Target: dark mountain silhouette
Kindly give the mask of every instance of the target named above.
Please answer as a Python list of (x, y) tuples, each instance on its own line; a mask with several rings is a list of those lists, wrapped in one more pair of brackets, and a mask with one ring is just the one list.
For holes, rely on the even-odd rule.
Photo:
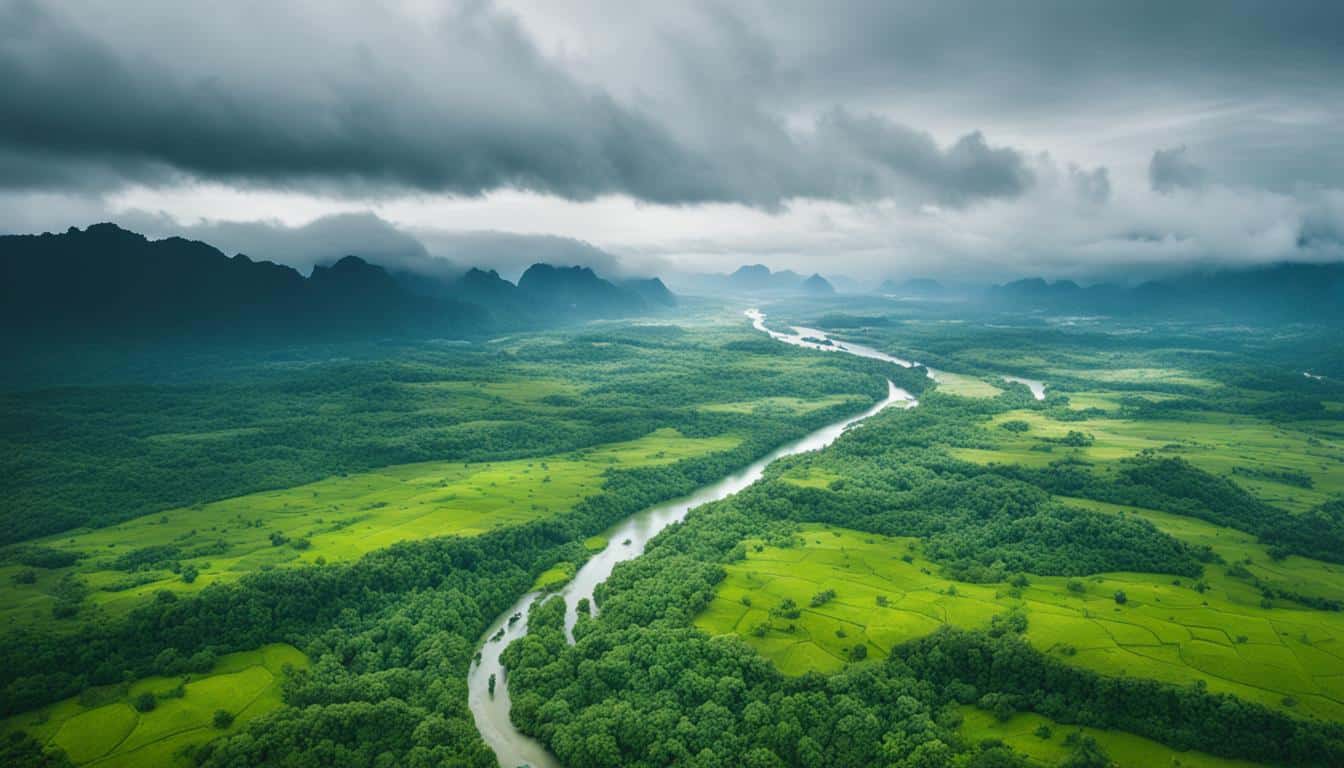
[(1067, 280), (1048, 282), (1040, 278), (1021, 280), (989, 289), (987, 299), (1000, 306), (1089, 314), (1220, 318), (1229, 320), (1260, 321), (1344, 322), (1344, 262), (1327, 264), (1290, 263), (1250, 269), (1198, 272), (1147, 282), (1131, 288), (1107, 282), (1084, 287)]
[(637, 313), (648, 308), (644, 299), (635, 291), (619, 286), (598, 276), (589, 268), (580, 266), (562, 267), (545, 264), (534, 264), (523, 273), (517, 285), (518, 295), (531, 306), (548, 313), (556, 313), (564, 317), (603, 317)]
[(317, 266), (308, 278), (292, 268), (239, 255), (230, 257), (202, 242), (173, 238), (153, 241), (112, 224), (100, 224), (59, 234), (0, 236), (0, 335), (31, 340), (58, 337), (75, 339), (150, 338), (185, 335), (234, 338), (295, 339), (415, 334), (458, 337), (504, 328), (634, 313), (667, 303), (671, 295), (657, 278), (632, 286), (617, 286), (582, 267), (562, 268), (534, 264), (516, 287), (492, 271), (473, 269), (456, 278), (408, 272), (391, 273), (356, 256), (347, 256), (328, 266)]

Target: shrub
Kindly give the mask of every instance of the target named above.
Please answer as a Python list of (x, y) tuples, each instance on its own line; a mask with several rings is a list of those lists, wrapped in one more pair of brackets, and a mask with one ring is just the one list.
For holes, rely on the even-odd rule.
[(157, 705), (157, 698), (151, 693), (143, 693), (134, 697), (131, 702), (133, 707), (138, 711), (142, 713), (147, 713), (155, 709)]

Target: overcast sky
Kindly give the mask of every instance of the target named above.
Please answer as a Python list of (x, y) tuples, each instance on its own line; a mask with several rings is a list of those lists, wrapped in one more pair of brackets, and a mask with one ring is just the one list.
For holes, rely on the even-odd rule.
[(241, 0), (214, 4), (160, 0), (0, 0), (0, 232), (54, 231), (110, 218), (154, 235), (187, 233), (231, 250), (305, 265), (350, 251), (437, 256), (514, 271), (534, 256), (591, 263), (610, 272), (728, 271), (745, 262), (873, 279), (927, 275), (963, 279), (1144, 274), (1196, 265), (1344, 259), (1344, 2), (1087, 2), (790, 2), (786, 0), (668, 3), (591, 0), (500, 0), (496, 2)]

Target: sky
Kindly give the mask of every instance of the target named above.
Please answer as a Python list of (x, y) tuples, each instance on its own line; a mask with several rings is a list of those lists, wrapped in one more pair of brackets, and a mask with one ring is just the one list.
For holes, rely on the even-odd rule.
[(515, 274), (534, 260), (586, 263), (612, 275), (725, 272), (747, 262), (868, 280), (925, 276), (983, 282), (1032, 275), (1100, 279), (1285, 261), (1334, 261), (1344, 256), (1344, 2), (1197, 1), (899, 2), (489, 0), (269, 0), (207, 4), (160, 0), (0, 0), (0, 232), (40, 232), (112, 220), (151, 235), (199, 236), (224, 250), (306, 266), (352, 252), (387, 259), (441, 258)]

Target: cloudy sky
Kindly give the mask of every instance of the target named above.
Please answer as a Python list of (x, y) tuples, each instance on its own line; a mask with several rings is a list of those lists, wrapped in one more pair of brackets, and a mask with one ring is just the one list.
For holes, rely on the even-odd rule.
[(186, 233), (234, 251), (306, 265), (346, 251), (440, 256), (513, 270), (536, 257), (592, 263), (610, 272), (728, 271), (745, 262), (866, 278), (1138, 275), (1198, 265), (1344, 259), (1344, 2), (1090, 2), (873, 2), (761, 0), (647, 3), (624, 0), (360, 1), (0, 0), (0, 232), (53, 231), (110, 218), (154, 235)]

